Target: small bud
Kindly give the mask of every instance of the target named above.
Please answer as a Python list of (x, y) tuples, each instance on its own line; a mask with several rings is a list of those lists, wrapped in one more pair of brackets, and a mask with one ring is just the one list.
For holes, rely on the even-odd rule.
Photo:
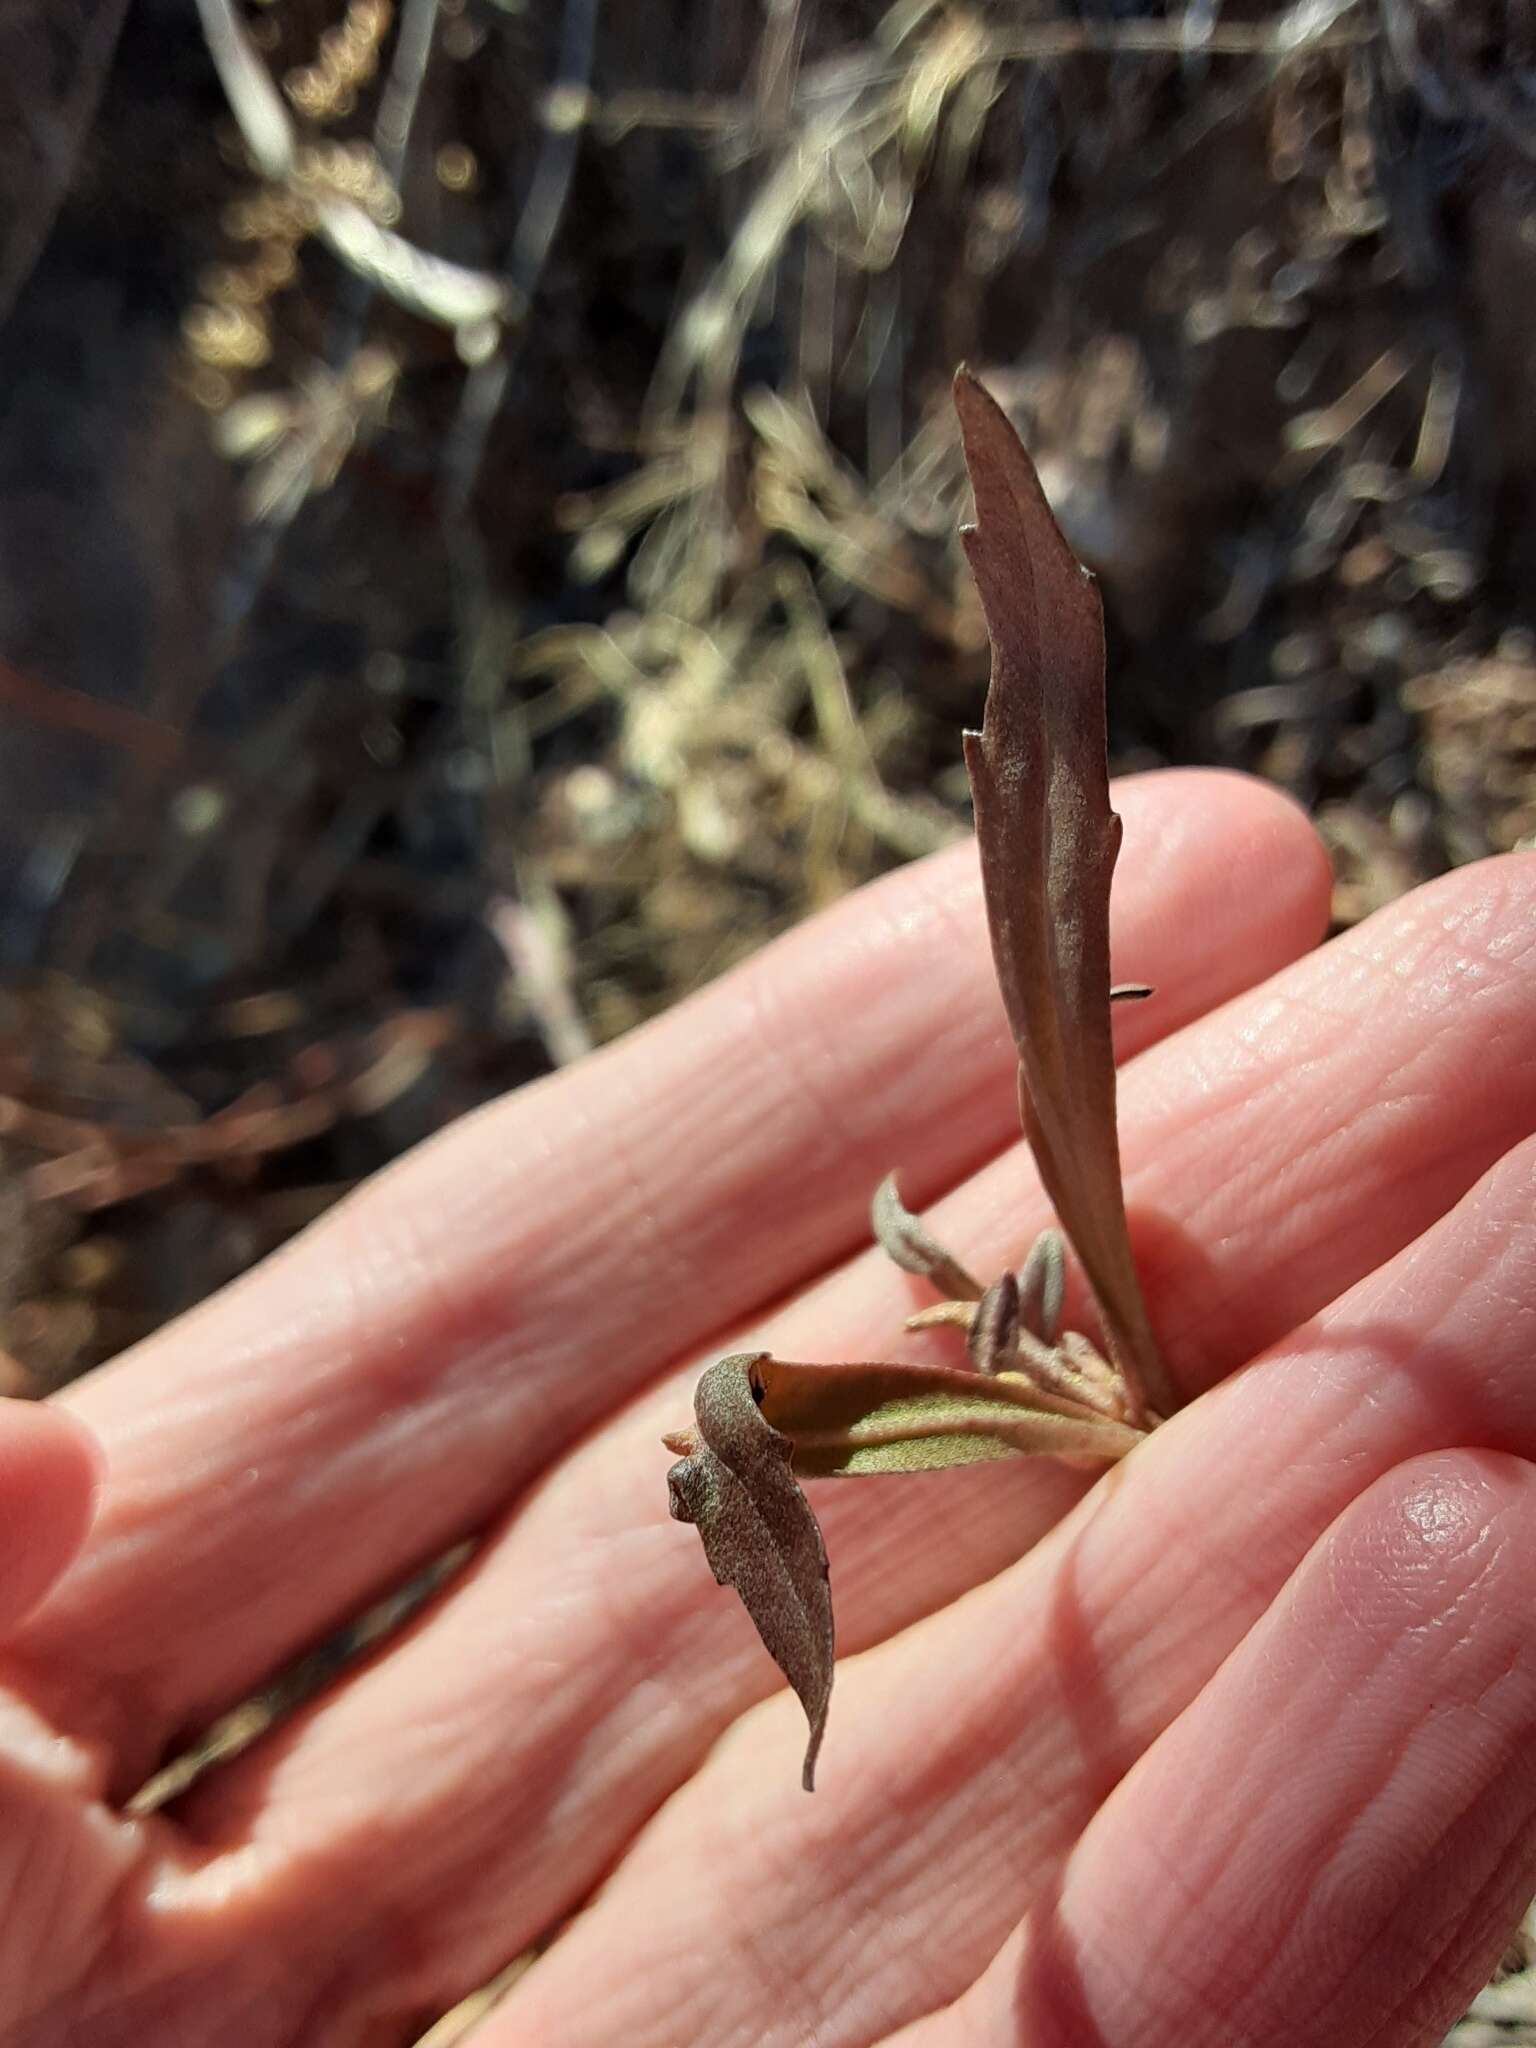
[(1047, 1229), (1037, 1236), (1019, 1270), (1019, 1319), (1024, 1329), (1048, 1346), (1056, 1344), (1065, 1290), (1065, 1260), (1063, 1239), (1056, 1229)]
[(877, 1243), (901, 1269), (930, 1280), (946, 1298), (979, 1301), (985, 1290), (929, 1233), (921, 1222), (903, 1205), (893, 1176), (888, 1176), (878, 1187), (871, 1206), (872, 1231)]
[(1013, 1361), (1018, 1336), (1020, 1305), (1019, 1284), (1013, 1273), (1006, 1273), (986, 1291), (977, 1307), (967, 1340), (967, 1349), (973, 1365), (979, 1374), (992, 1375), (1008, 1369)]

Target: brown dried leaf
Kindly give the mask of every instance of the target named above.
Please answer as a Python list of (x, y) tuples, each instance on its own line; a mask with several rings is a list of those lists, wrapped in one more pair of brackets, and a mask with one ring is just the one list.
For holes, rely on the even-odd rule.
[(667, 1472), (671, 1514), (699, 1528), (707, 1559), (718, 1583), (735, 1587), (764, 1644), (805, 1707), (810, 1732), (803, 1768), (804, 1789), (813, 1790), (815, 1763), (825, 1726), (834, 1666), (833, 1622), (826, 1554), (817, 1523), (790, 1470), (791, 1443), (772, 1426), (760, 1405), (763, 1354), (737, 1354), (719, 1361), (704, 1374), (695, 1395), (696, 1436), (689, 1453)]
[(1112, 1356), (1137, 1406), (1169, 1412), (1175, 1397), (1158, 1353), (1132, 1260), (1120, 1177), (1110, 1016), (1109, 892), (1122, 829), (1108, 802), (1102, 615), (1096, 591), (1057, 527), (1031, 462), (1005, 414), (971, 372), (961, 369), (953, 387), (978, 518), (963, 537), (986, 617), (994, 658), (982, 733), (965, 735), (990, 930), (1001, 992), (1019, 1052), (1021, 1115), (1044, 1185), (1097, 1298)]

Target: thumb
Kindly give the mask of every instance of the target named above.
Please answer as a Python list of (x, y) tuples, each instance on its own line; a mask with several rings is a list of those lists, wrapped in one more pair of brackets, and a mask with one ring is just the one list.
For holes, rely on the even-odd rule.
[(91, 1525), (102, 1468), (100, 1448), (84, 1426), (57, 1407), (0, 1398), (0, 1628), (10, 1627), (37, 1605), (80, 1550)]

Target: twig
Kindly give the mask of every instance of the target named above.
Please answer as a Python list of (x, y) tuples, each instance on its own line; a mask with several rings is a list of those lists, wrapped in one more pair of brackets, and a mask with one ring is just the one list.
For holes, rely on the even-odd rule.
[(518, 876), (518, 896), (494, 899), (486, 912), (488, 926), (507, 958), (516, 994), (527, 1007), (553, 1065), (562, 1066), (579, 1059), (592, 1049), (593, 1041), (574, 991), (568, 920), (556, 894), (542, 876), (524, 869)]
[[(989, 35), (977, 42), (976, 63), (1029, 62), (1078, 55), (1189, 55), (1192, 45), (1183, 20), (1141, 19), (1043, 22), (1009, 34)], [(1275, 22), (1217, 23), (1193, 45), (1202, 58), (1251, 56), (1283, 60), (1299, 55), (1359, 48), (1382, 40), (1383, 29), (1375, 20), (1348, 21), (1360, 0), (1300, 0)], [(749, 104), (739, 95), (710, 96), (631, 87), (589, 105), (586, 118), (612, 142), (640, 130), (735, 134), (751, 117)], [(820, 67), (805, 74), (795, 86), (795, 104), (808, 112), (819, 99), (841, 97), (847, 90), (849, 70), (841, 64), (830, 71)], [(857, 76), (861, 90), (899, 84), (909, 75), (904, 65), (886, 63), (862, 67)]]
[[(530, 188), (508, 251), (504, 275), (510, 321), (522, 332), (567, 202), (588, 108), (599, 0), (566, 0), (556, 80), (545, 101), (544, 132)], [(445, 504), (449, 524), (463, 529), (490, 430), (504, 400), (513, 365), (511, 348), (504, 337), (502, 346), (472, 365), (444, 456)]]
[(374, 130), (375, 149), (392, 185), (399, 191), (409, 150), (411, 134), (429, 64), (441, 0), (406, 0), (389, 75), (383, 89)]
[[(316, 231), (346, 264), (408, 309), (454, 329), (474, 329), (503, 318), (507, 306), (502, 280), (418, 248), (371, 217), (360, 204), (336, 194), (322, 192), (313, 196)], [(205, 36), (235, 120), (260, 172), (273, 183), (293, 184), (298, 168), (298, 144), (294, 127), (270, 76), (229, 0), (197, 0)]]
[(0, 658), (0, 708), (16, 712), (34, 725), (87, 737), (103, 744), (164, 763), (180, 759), (188, 746), (184, 735), (157, 720), (133, 709), (69, 686), (39, 682)]
[(508, 282), (522, 304), (524, 314), (535, 293), (567, 201), (590, 97), (590, 81), (600, 0), (566, 0), (556, 81), (544, 105), (544, 135), (529, 194), (515, 234), (508, 269)]
[[(428, 69), (441, 0), (407, 0), (389, 72), (383, 88), (373, 130), (374, 150), (396, 195), (401, 195), (411, 135)], [(349, 291), (345, 294), (325, 354), (329, 369), (344, 377), (362, 345), (368, 312), (374, 295), (373, 280), (349, 270)]]

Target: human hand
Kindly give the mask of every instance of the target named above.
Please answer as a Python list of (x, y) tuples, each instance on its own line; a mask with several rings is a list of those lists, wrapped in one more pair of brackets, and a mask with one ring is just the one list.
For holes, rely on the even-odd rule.
[[(1310, 828), (1272, 792), (1228, 777), (1174, 772), (1121, 784), (1114, 972), (1158, 984), (1157, 1000), (1120, 1012), (1122, 1138), (1133, 1241), (1165, 1355), (1194, 1402), (1090, 1491), (1090, 1476), (1028, 1463), (814, 1489), (829, 1548), (843, 1655), (815, 1797), (798, 1789), (803, 1723), (735, 1600), (709, 1579), (694, 1532), (668, 1520), (661, 1432), (681, 1420), (705, 1357), (751, 1346), (793, 1357), (953, 1357), (941, 1338), (898, 1334), (921, 1290), (863, 1244), (869, 1191), (889, 1168), (967, 1262), (996, 1271), (1048, 1220), (1015, 1128), (1012, 1051), (992, 982), (973, 848), (959, 848), (866, 890), (645, 1031), (445, 1133), (238, 1285), (62, 1399), (104, 1445), (108, 1476), (94, 1530), (49, 1596), (0, 1646), (0, 2040), (17, 2048), (342, 2048), (399, 2042), (598, 1892), (475, 2035), (476, 2048), (864, 2048), (1406, 2044), (1432, 2040), (1473, 1992), (1536, 1883), (1536, 1480), (1536, 1210), (1536, 863), (1512, 858), (1448, 876), (1306, 959), (1326, 917), (1327, 872)], [(127, 1819), (120, 1804), (166, 1755), (379, 1591), (475, 1530), (475, 1561), (401, 1637), (165, 1813)], [(20, 1411), (0, 1431), (0, 1499), (31, 1544), (2, 1591), (19, 1610), (77, 1539), (92, 1478), (88, 1453), (53, 1413)]]

